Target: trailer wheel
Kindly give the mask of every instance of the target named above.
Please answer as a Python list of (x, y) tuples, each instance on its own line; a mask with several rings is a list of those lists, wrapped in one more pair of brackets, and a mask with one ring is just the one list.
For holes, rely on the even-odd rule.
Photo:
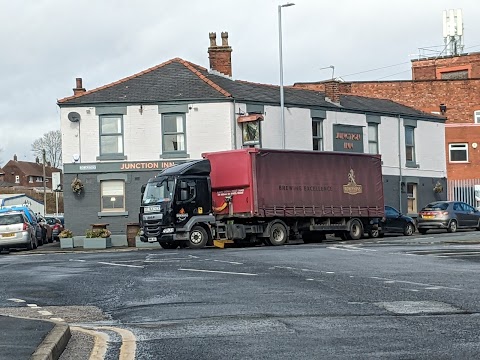
[(351, 240), (356, 240), (360, 239), (363, 235), (364, 232), (362, 223), (357, 219), (354, 219), (350, 221), (349, 231), (346, 234), (348, 239)]
[(285, 244), (288, 238), (288, 234), (287, 229), (281, 222), (276, 222), (270, 226), (270, 234), (267, 242), (271, 245), (275, 246), (279, 246)]
[(192, 249), (197, 249), (204, 248), (206, 245), (208, 241), (208, 237), (207, 233), (203, 227), (196, 225), (198, 226), (194, 226), (190, 232), (188, 243), (188, 247)]
[(175, 242), (159, 242), (160, 246), (164, 249), (176, 249), (178, 246), (179, 245)]

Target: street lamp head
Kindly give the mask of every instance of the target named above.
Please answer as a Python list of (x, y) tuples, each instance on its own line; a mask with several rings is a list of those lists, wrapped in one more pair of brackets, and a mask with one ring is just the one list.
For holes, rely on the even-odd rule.
[(282, 7), (288, 7), (296, 5), (293, 3), (287, 3), (279, 6)]

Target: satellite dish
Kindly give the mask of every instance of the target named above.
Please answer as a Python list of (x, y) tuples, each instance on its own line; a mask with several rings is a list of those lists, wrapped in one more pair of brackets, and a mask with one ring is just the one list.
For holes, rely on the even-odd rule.
[(80, 117), (81, 118), (79, 113), (75, 112), (70, 112), (68, 115), (68, 119), (72, 122), (76, 122), (80, 121)]

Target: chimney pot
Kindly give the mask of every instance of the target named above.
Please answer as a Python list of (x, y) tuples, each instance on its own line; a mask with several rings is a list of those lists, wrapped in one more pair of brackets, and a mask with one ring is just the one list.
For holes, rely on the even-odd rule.
[(82, 78), (76, 78), (76, 86), (73, 90), (74, 92), (74, 96), (80, 95), (81, 94), (85, 92), (87, 91), (85, 90), (87, 89), (83, 88), (83, 82)]
[(15, 161), (17, 161), (17, 156), (18, 155), (14, 154), (13, 159)]
[(231, 77), (232, 75), (231, 56), (232, 48), (228, 44), (228, 32), (222, 32), (221, 35), (222, 41), (222, 45), (218, 46), (216, 44), (216, 33), (212, 32), (210, 34), (209, 32), (210, 46), (208, 49), (210, 64), (210, 69)]
[(37, 155), (36, 160), (37, 165), (39, 163), (39, 159)]

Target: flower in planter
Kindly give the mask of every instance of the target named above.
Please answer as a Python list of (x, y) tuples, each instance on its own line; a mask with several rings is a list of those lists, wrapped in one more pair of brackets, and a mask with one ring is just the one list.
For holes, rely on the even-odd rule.
[(58, 236), (60, 238), (71, 238), (73, 237), (73, 233), (72, 231), (68, 229), (64, 229)]
[(83, 191), (84, 187), (82, 181), (78, 178), (77, 177), (72, 180), (71, 187), (73, 192), (78, 195)]
[(86, 230), (85, 236), (87, 237), (85, 238), (107, 238), (111, 236), (111, 231), (107, 229), (97, 229), (93, 230), (89, 229), (90, 230)]

